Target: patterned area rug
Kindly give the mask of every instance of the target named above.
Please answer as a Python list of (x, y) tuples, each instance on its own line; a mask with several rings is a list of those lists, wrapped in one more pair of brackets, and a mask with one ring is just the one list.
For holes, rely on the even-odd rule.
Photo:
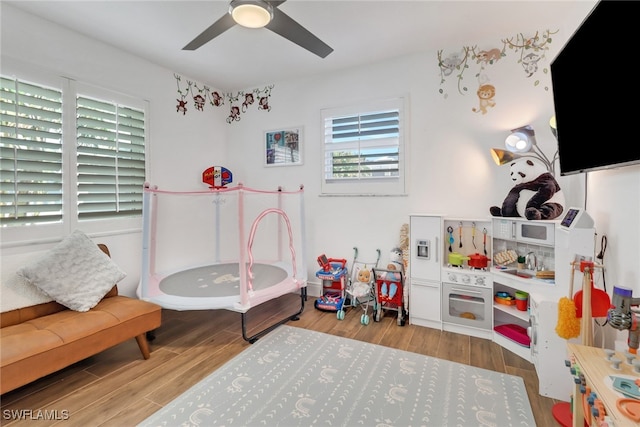
[(162, 409), (144, 421), (140, 426), (358, 426), (536, 426), (523, 381), (520, 377), (509, 375), (413, 353), (285, 325), (281, 325), (269, 333)]

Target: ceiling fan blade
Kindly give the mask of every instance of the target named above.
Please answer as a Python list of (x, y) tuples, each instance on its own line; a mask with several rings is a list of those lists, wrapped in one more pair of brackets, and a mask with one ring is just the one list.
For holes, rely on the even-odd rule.
[(274, 7), (273, 14), (273, 18), (270, 23), (265, 27), (322, 58), (325, 58), (334, 50), (318, 38), (278, 8)]
[(234, 26), (236, 24), (230, 14), (227, 13), (220, 18), (184, 47), (183, 46), (183, 50), (194, 50), (200, 47)]

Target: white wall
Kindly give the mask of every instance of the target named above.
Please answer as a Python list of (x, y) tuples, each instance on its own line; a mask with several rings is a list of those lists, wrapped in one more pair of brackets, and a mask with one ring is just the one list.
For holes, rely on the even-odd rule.
[[(464, 82), (472, 89), (461, 96), (450, 79), (441, 87), (436, 52), (428, 52), (338, 73), (284, 82), (264, 82), (275, 86), (272, 92), (270, 112), (248, 111), (241, 121), (230, 125), (225, 122), (226, 110), (197, 112), (191, 111), (184, 116), (175, 112), (177, 94), (173, 72), (23, 13), (2, 4), (2, 72), (10, 62), (18, 67), (36, 66), (108, 88), (149, 99), (151, 105), (150, 126), (149, 181), (161, 187), (180, 190), (200, 188), (200, 173), (211, 165), (223, 165), (234, 172), (234, 181), (258, 188), (274, 189), (280, 186), (292, 189), (303, 183), (306, 195), (309, 279), (315, 280), (315, 257), (323, 252), (332, 257), (352, 259), (354, 245), (362, 258), (375, 255), (375, 249), (381, 249), (386, 263), (387, 252), (397, 243), (401, 224), (408, 222), (409, 214), (418, 212), (441, 213), (458, 217), (488, 217), (490, 205), (500, 205), (511, 186), (507, 166), (497, 167), (490, 159), (489, 148), (501, 147), (509, 129), (529, 123), (534, 127), (539, 145), (550, 156), (555, 149), (555, 142), (548, 128), (548, 119), (553, 113), (551, 85), (548, 73), (536, 73), (538, 84), (524, 75), (512, 52), (484, 71), (497, 88), (496, 105), (485, 115), (471, 112), (478, 102), (474, 92), (478, 85), (473, 72), (468, 72)], [(407, 94), (410, 100), (408, 141), (409, 193), (407, 197), (320, 197), (321, 151), (320, 112), (322, 108), (353, 104), (358, 101)], [(640, 165), (616, 170), (590, 173), (587, 180), (586, 207), (594, 218), (599, 236), (607, 234), (608, 244), (605, 258), (607, 289), (617, 284), (633, 288), (640, 297), (640, 281), (637, 270), (640, 263)], [(303, 125), (303, 166), (263, 167), (263, 131)], [(140, 234), (106, 236), (101, 239), (111, 247), (113, 257), (129, 274), (122, 284), (123, 293), (132, 294), (140, 272)], [(583, 206), (585, 202), (585, 175), (558, 178), (570, 205)], [(542, 66), (548, 68), (550, 61), (583, 17), (578, 15), (554, 36)], [(2, 249), (3, 268), (10, 264), (11, 255), (46, 249), (46, 247)], [(497, 34), (495, 40), (468, 40), (482, 49), (501, 47), (500, 39), (509, 35)], [(445, 86), (449, 95), (446, 99), (438, 91)], [(444, 50), (460, 48), (443, 46)]]
[[(411, 213), (440, 213), (457, 217), (484, 218), (489, 216), (489, 206), (501, 204), (511, 186), (508, 166), (496, 167), (489, 154), (490, 147), (502, 148), (510, 129), (530, 123), (536, 131), (537, 142), (550, 158), (556, 149), (556, 143), (547, 123), (553, 112), (550, 74), (541, 72), (528, 79), (514, 53), (510, 52), (494, 66), (486, 66), (486, 73), (497, 88), (496, 105), (485, 115), (472, 112), (478, 103), (473, 64), (464, 81), (471, 91), (459, 95), (452, 80), (441, 86), (436, 52), (428, 52), (337, 74), (277, 83), (273, 89), (272, 112), (251, 117), (251, 125), (230, 127), (229, 132), (228, 164), (243, 181), (264, 183), (272, 186), (305, 184), (309, 217), (309, 253), (350, 259), (353, 255), (352, 246), (358, 246), (360, 254), (374, 253), (380, 247), (385, 263), (387, 253), (398, 240), (401, 226)], [(408, 143), (409, 193), (407, 197), (324, 197), (320, 195), (322, 140), (320, 109), (356, 103), (360, 101), (406, 94), (410, 99)], [(275, 168), (263, 166), (262, 131), (269, 129), (296, 126), (304, 125), (303, 151), (304, 165)], [(569, 206), (585, 206), (585, 175), (562, 177), (557, 174)], [(545, 68), (563, 43), (559, 33), (542, 63)], [(637, 192), (637, 172), (629, 168), (618, 173), (629, 176)], [(480, 48), (492, 48), (501, 41), (497, 38), (485, 42), (474, 40)], [(450, 95), (446, 98), (438, 93), (444, 86)], [(312, 262), (308, 276), (313, 279), (315, 266)], [(617, 272), (609, 272), (611, 281), (615, 281)], [(637, 223), (629, 227), (637, 235)], [(608, 197), (622, 197), (609, 191)], [(564, 35), (572, 33), (570, 24)]]

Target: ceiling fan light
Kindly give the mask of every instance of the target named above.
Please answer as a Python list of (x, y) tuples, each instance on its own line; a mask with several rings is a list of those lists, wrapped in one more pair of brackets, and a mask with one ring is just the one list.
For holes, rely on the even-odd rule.
[(242, 26), (250, 28), (260, 28), (265, 26), (270, 22), (273, 17), (273, 9), (271, 5), (264, 1), (259, 0), (251, 1), (234, 0), (230, 2), (229, 12), (236, 23)]

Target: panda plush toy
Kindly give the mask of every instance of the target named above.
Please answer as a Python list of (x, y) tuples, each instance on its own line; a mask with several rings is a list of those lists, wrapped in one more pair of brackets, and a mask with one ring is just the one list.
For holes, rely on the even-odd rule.
[(565, 200), (562, 190), (552, 174), (548, 172), (543, 164), (531, 158), (519, 158), (510, 164), (510, 176), (514, 185), (505, 198), (501, 208), (497, 206), (490, 207), (491, 216), (514, 217), (523, 217), (529, 220), (551, 220), (560, 216), (564, 210)]

